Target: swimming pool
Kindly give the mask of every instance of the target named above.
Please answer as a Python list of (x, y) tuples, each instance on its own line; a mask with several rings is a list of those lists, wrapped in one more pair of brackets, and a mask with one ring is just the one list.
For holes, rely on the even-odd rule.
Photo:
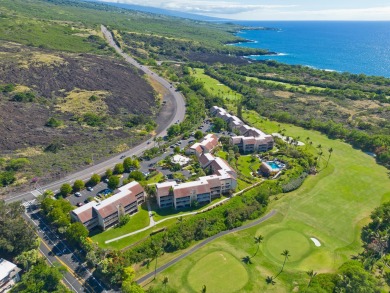
[(277, 163), (273, 161), (268, 161), (266, 162), (268, 166), (269, 165), (272, 169), (276, 171), (281, 169), (282, 167)]

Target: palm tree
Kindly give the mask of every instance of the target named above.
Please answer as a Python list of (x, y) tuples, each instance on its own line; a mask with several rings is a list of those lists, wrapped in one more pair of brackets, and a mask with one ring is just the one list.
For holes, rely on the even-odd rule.
[(157, 244), (153, 242), (152, 243), (151, 248), (152, 248), (155, 260), (154, 277), (154, 279), (156, 279), (157, 269), (157, 264), (158, 256), (163, 252), (162, 247)]
[(315, 272), (312, 270), (306, 272), (310, 279), (309, 278), (309, 282), (307, 288), (309, 288), (310, 284), (311, 284), (312, 280), (317, 274), (317, 272)]
[(276, 279), (283, 271), (284, 267), (286, 263), (286, 262), (291, 255), (290, 255), (288, 250), (285, 250), (280, 254), (285, 257), (284, 260), (282, 267), (280, 271), (275, 277)]
[(275, 285), (275, 283), (276, 283), (274, 279), (276, 279), (272, 276), (267, 276), (266, 279), (266, 283), (268, 284)]
[(168, 277), (164, 277), (163, 281), (162, 282), (165, 288), (166, 288), (167, 283), (168, 285), (169, 279)]
[(257, 249), (255, 253), (251, 258), (255, 257), (257, 254), (259, 250), (259, 247), (263, 240), (263, 236), (262, 235), (258, 235), (260, 236), (254, 237), (255, 243), (256, 245), (257, 243)]
[(326, 165), (327, 168), (332, 152), (333, 152), (333, 148), (329, 148), (328, 151), (329, 152), (328, 159)]

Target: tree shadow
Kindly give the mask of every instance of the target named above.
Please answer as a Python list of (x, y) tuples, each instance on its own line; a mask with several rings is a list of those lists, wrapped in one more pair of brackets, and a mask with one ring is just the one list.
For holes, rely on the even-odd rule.
[(250, 256), (246, 256), (241, 259), (243, 263), (244, 262), (246, 264), (252, 264), (251, 257)]

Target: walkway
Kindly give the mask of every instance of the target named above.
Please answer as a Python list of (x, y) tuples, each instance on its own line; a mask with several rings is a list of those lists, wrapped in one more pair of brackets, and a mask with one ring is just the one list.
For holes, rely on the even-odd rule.
[(227, 201), (231, 199), (232, 197), (237, 196), (259, 185), (264, 181), (262, 180), (234, 194), (233, 194), (231, 198), (226, 198), (211, 205), (201, 210), (193, 212), (189, 212), (184, 214), (181, 214), (165, 218), (159, 221), (154, 221), (153, 216), (153, 212), (151, 209), (149, 201), (147, 202), (148, 212), (150, 220), (150, 221), (149, 225), (143, 228), (120, 236), (109, 240), (106, 240), (105, 243), (106, 244), (125, 238), (139, 233), (147, 230), (163, 222), (168, 220), (197, 214), (205, 212), (212, 209), (217, 206), (222, 204)]
[[(276, 210), (273, 210), (265, 216), (251, 223), (249, 223), (240, 227), (235, 228), (231, 230), (224, 231), (212, 236), (197, 244), (189, 250), (176, 258), (172, 260), (160, 267), (156, 270), (156, 274), (161, 272), (167, 268), (173, 265), (184, 258), (190, 255), (204, 246), (214, 240), (228, 234), (244, 230), (250, 228), (259, 224), (267, 220), (276, 214)], [(154, 272), (150, 272), (136, 281), (139, 285), (150, 278), (154, 276)]]

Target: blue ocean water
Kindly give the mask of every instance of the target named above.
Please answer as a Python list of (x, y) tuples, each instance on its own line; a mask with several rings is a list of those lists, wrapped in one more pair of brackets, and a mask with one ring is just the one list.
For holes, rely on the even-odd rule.
[(236, 23), (247, 26), (275, 28), (280, 30), (248, 30), (239, 32), (237, 36), (254, 41), (250, 43), (239, 43), (234, 46), (257, 48), (263, 48), (280, 54), (276, 56), (250, 56), (250, 58), (260, 60), (275, 60), (284, 63), (311, 66), (320, 69), (354, 73), (390, 77), (390, 22), (385, 22), (309, 21), (263, 21), (259, 22), (247, 21)]

